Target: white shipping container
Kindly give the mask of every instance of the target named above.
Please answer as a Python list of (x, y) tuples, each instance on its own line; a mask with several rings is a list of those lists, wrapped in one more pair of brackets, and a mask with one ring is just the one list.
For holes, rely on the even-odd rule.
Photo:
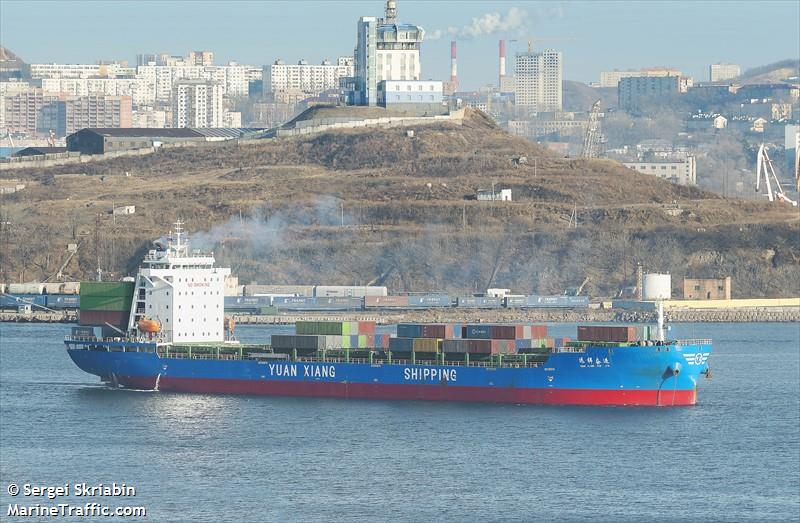
[(314, 297), (355, 297), (362, 298), (366, 296), (387, 296), (388, 292), (386, 287), (372, 286), (316, 286), (314, 289)]
[(65, 282), (63, 284), (61, 294), (70, 294), (74, 295), (80, 293), (80, 282)]
[(43, 294), (44, 285), (40, 283), (13, 283), (8, 285), (8, 293), (13, 295), (22, 294)]
[(43, 284), (44, 287), (43, 292), (46, 294), (62, 294), (62, 283), (58, 282), (48, 283)]
[(244, 295), (284, 294), (293, 296), (312, 297), (314, 296), (314, 287), (309, 285), (270, 285), (253, 284), (244, 286)]

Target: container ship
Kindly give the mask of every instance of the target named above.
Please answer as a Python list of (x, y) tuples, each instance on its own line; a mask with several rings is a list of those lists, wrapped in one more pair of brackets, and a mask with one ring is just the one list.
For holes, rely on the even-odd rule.
[(78, 367), (113, 387), (196, 393), (219, 393), (394, 400), (422, 400), (571, 405), (681, 406), (697, 404), (699, 377), (710, 375), (708, 359), (712, 349), (711, 340), (665, 340), (662, 313), (657, 326), (578, 326), (576, 339), (553, 339), (544, 325), (512, 325), (400, 324), (395, 337), (377, 332), (374, 321), (298, 321), (293, 335), (273, 335), (269, 344), (243, 344), (236, 339), (234, 321), (224, 315), (224, 280), (231, 270), (215, 266), (214, 254), (191, 251), (179, 221), (171, 235), (148, 252), (135, 278), (121, 282), (83, 282), (80, 287), (80, 323), (64, 341), (69, 355)]

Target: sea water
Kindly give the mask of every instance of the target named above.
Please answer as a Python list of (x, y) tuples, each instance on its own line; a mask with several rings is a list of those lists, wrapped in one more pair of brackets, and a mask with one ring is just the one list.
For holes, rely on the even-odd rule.
[[(144, 506), (148, 521), (464, 521), (507, 520), (572, 521), (797, 521), (800, 517), (800, 326), (796, 324), (674, 324), (670, 336), (713, 338), (712, 379), (701, 378), (698, 406), (677, 408), (567, 407), (203, 395), (112, 390), (76, 367), (67, 356), (62, 340), (70, 325), (0, 324), (0, 519), (6, 522), (9, 504), (100, 503), (111, 506)], [(115, 484), (135, 487), (135, 496), (40, 498), (8, 495), (9, 484), (46, 486)], [(290, 333), (291, 327), (239, 326), (238, 333), (245, 342), (266, 342), (272, 332)], [(575, 325), (557, 325), (552, 329), (557, 336), (574, 335)]]

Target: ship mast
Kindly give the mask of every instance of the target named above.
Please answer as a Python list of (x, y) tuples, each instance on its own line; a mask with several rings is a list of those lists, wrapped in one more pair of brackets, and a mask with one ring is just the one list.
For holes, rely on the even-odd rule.
[(657, 340), (661, 342), (665, 341), (664, 316), (663, 300), (657, 300), (657, 319), (658, 323), (657, 332)]

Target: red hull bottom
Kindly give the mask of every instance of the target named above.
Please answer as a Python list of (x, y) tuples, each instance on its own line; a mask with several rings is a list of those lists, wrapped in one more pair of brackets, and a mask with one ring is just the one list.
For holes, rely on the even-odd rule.
[[(158, 383), (158, 390), (165, 391), (222, 394), (259, 395), (388, 400), (416, 400), (555, 405), (656, 406), (684, 406), (695, 405), (697, 401), (697, 390), (627, 390), (551, 389), (487, 388), (432, 385), (405, 385), (381, 384), (239, 380), (171, 378), (162, 376)], [(118, 383), (127, 388), (151, 390), (156, 388), (155, 379), (147, 377), (116, 376)]]

